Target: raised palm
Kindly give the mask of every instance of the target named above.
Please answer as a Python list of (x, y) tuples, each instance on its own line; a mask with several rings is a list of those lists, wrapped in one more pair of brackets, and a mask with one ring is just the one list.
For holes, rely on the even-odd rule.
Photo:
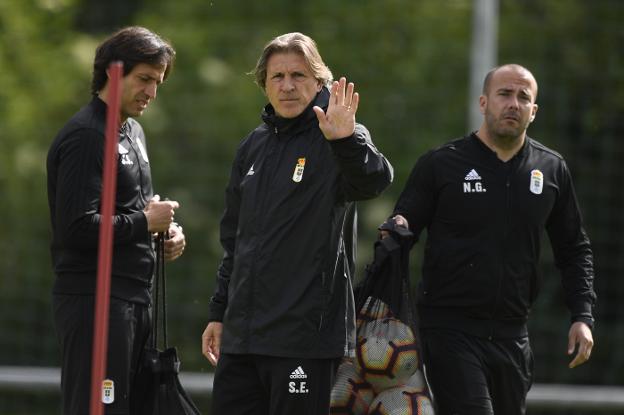
[(346, 77), (341, 77), (339, 81), (334, 81), (331, 87), (329, 104), (326, 112), (321, 108), (317, 106), (313, 108), (319, 121), (319, 126), (326, 139), (330, 140), (334, 140), (351, 136), (354, 132), (355, 128), (355, 116), (359, 102), (359, 94), (354, 91), (354, 83), (347, 83)]

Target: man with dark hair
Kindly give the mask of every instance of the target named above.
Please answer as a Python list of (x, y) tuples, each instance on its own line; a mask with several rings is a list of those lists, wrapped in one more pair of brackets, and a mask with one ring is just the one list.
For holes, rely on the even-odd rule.
[(51, 252), (56, 279), (53, 289), (54, 319), (61, 349), (62, 373), (63, 414), (87, 414), (89, 410), (95, 287), (96, 283), (104, 140), (109, 87), (107, 69), (112, 61), (121, 61), (124, 65), (122, 82), (115, 213), (113, 219), (114, 235), (111, 288), (107, 378), (112, 399), (106, 402), (106, 414), (131, 414), (140, 402), (137, 374), (143, 350), (151, 331), (151, 283), (155, 262), (152, 234), (168, 231), (170, 237), (165, 243), (165, 260), (175, 260), (182, 254), (186, 242), (181, 228), (173, 222), (174, 211), (180, 206), (176, 201), (162, 201), (153, 192), (145, 136), (139, 123), (132, 118), (140, 116), (156, 95), (158, 86), (166, 79), (173, 65), (175, 53), (171, 45), (143, 27), (127, 27), (110, 36), (97, 48), (94, 64), (91, 102), (72, 117), (57, 135), (49, 150), (47, 162), (48, 196), (52, 228)]
[(570, 173), (563, 157), (525, 134), (537, 111), (537, 83), (530, 71), (520, 65), (509, 64), (493, 69), (486, 77), (479, 103), (484, 119), (479, 130), (429, 152), (418, 160), (394, 209), (393, 218), (397, 225), (408, 226), (417, 237), (425, 228), (427, 234), (418, 303), (425, 368), (438, 409), (437, 414), (519, 415), (525, 413), (527, 394), (533, 379), (533, 357), (528, 339), (527, 322), (531, 306), (538, 294), (540, 283), (538, 268), (541, 241), (544, 229), (549, 236), (556, 263), (561, 273), (566, 302), (571, 314), (567, 353), (574, 356), (569, 368), (576, 367), (589, 359), (593, 345), (593, 310), (595, 302), (593, 258), (590, 242), (585, 232)]
[(269, 100), (262, 115), (263, 122), (242, 141), (236, 154), (226, 192), (226, 207), (221, 223), (221, 240), (224, 256), (217, 274), (217, 288), (211, 300), (207, 327), (202, 336), (202, 352), (216, 368), (213, 395), (213, 414), (321, 415), (329, 413), (329, 398), (337, 360), (352, 351), (355, 333), (352, 281), (354, 266), (356, 231), (355, 201), (377, 197), (391, 182), (393, 173), (390, 164), (375, 147), (366, 128), (354, 120), (360, 98), (345, 78), (332, 82), (332, 74), (321, 58), (314, 41), (301, 33), (290, 33), (275, 38), (266, 45), (253, 74)]

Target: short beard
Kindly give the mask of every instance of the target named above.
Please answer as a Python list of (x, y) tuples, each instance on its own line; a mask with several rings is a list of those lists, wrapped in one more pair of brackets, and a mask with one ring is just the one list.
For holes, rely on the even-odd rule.
[(486, 123), (491, 138), (502, 147), (506, 147), (513, 146), (513, 144), (519, 140), (522, 135), (526, 132), (526, 126), (521, 125), (516, 128), (503, 128), (497, 126), (498, 120), (494, 118), (491, 114), (486, 114)]

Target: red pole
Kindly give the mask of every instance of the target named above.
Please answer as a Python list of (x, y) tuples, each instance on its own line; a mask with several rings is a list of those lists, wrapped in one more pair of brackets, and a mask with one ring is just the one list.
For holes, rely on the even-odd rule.
[(92, 359), (90, 408), (90, 415), (101, 415), (103, 411), (102, 399), (103, 385), (107, 363), (111, 270), (113, 239), (113, 220), (116, 191), (117, 167), (117, 152), (120, 116), (120, 102), (121, 80), (123, 64), (119, 62), (112, 62), (108, 69), (109, 78), (108, 82), (107, 113), (101, 200), (101, 219), (99, 236), (97, 284), (95, 295), (95, 308)]

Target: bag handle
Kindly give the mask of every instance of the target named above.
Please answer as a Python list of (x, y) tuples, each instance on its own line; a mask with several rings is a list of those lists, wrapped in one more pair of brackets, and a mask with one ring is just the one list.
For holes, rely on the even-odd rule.
[[(356, 310), (360, 311), (366, 303), (368, 297), (372, 295), (386, 302), (395, 316), (400, 319), (411, 324), (413, 320), (410, 310), (404, 310), (400, 305), (409, 304), (410, 287), (409, 274), (409, 254), (413, 241), (413, 235), (411, 231), (400, 226), (396, 226), (394, 219), (390, 219), (378, 228), (389, 232), (389, 236), (378, 240), (374, 244), (374, 254), (372, 263), (368, 264), (365, 271), (366, 275), (357, 288)], [(367, 307), (372, 307), (374, 303), (370, 303)]]
[(162, 307), (162, 328), (163, 350), (168, 348), (167, 329), (167, 316), (166, 293), (166, 278), (164, 252), (165, 239), (168, 238), (168, 232), (162, 232), (157, 234), (156, 241), (156, 266), (154, 280), (154, 311), (152, 325), (152, 329), (151, 346), (156, 349), (158, 341), (159, 315), (160, 308)]

